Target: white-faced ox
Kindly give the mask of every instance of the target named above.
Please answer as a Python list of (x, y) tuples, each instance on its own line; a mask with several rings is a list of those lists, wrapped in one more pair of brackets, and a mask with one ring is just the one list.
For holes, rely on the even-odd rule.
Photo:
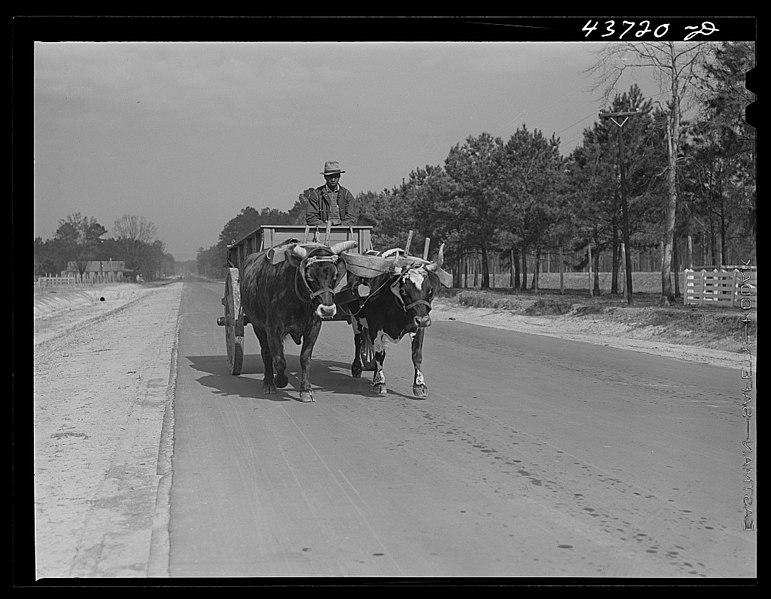
[(375, 370), (372, 382), (376, 393), (385, 395), (387, 390), (384, 366), (386, 351), (386, 340), (397, 344), (408, 332), (412, 338), (412, 360), (414, 368), (413, 393), (416, 397), (423, 398), (427, 397), (427, 386), (422, 371), (422, 353), (425, 331), (431, 324), (430, 312), (433, 297), (441, 283), (438, 273), (443, 262), (441, 249), (436, 262), (404, 258), (400, 260), (402, 266), (400, 272), (388, 272), (366, 281), (372, 293), (364, 299), (358, 312), (352, 316), (351, 321), (354, 331), (355, 357), (351, 367), (352, 376), (360, 377), (363, 367), (360, 354), (364, 334), (368, 336), (374, 347), (375, 359)]
[(356, 246), (356, 241), (347, 241), (329, 247), (318, 244), (291, 244), (248, 256), (244, 262), (240, 282), (241, 306), (259, 341), (264, 368), (263, 391), (271, 395), (288, 384), (283, 344), (286, 336), (291, 336), (295, 343), (302, 346), (300, 357), (301, 372), (300, 401), (314, 401), (310, 378), (310, 366), (313, 348), (320, 332), (323, 317), (333, 317), (337, 310), (334, 300), (334, 290), (346, 271), (345, 261), (339, 253)]

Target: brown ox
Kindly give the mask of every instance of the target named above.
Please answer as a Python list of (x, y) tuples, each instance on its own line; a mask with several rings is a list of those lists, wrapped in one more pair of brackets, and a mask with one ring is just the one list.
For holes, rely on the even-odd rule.
[(291, 244), (248, 256), (244, 262), (240, 282), (242, 308), (260, 343), (264, 368), (263, 391), (271, 395), (288, 384), (283, 346), (285, 336), (291, 336), (295, 343), (302, 346), (300, 357), (301, 370), (300, 401), (314, 401), (310, 378), (310, 365), (313, 348), (319, 334), (323, 318), (335, 316), (334, 289), (346, 271), (345, 261), (339, 253), (356, 245), (352, 240), (329, 247), (318, 244)]

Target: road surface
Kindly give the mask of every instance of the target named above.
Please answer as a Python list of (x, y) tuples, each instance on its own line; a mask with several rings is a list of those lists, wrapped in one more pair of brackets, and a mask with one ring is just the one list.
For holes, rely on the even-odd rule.
[(372, 394), (368, 371), (359, 380), (351, 378), (352, 334), (346, 322), (325, 323), (315, 349), (311, 373), (316, 403), (299, 402), (298, 348), (289, 338), (285, 345), (291, 384), (274, 396), (263, 395), (259, 344), (250, 327), (246, 330), (244, 371), (239, 377), (228, 374), (223, 328), (216, 325), (223, 289), (220, 283), (186, 282), (181, 300), (174, 413), (174, 445), (169, 526), (169, 577), (756, 577), (756, 536), (744, 530), (741, 381), (740, 372), (623, 350), (436, 319), (426, 334), (423, 369), (430, 390), (427, 400), (413, 398), (409, 343), (388, 346), (385, 367), (389, 391), (385, 397)]

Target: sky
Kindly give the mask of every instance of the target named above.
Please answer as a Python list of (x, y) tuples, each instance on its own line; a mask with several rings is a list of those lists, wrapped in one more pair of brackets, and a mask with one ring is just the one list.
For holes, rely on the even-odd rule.
[[(177, 261), (194, 260), (199, 249), (215, 245), (225, 224), (246, 207), (289, 210), (304, 189), (321, 185), (324, 161), (337, 160), (344, 171), (340, 183), (354, 193), (392, 189), (416, 169), (443, 164), (451, 148), (485, 132), (506, 141), (517, 129), (540, 130), (547, 138), (555, 133), (565, 156), (581, 142), (583, 129), (592, 127), (604, 106), (586, 70), (596, 62), (600, 42), (37, 42), (34, 48), (34, 237), (53, 238), (60, 221), (75, 213), (94, 218), (112, 234), (113, 223), (124, 215), (142, 216), (156, 225), (159, 238)], [(624, 93), (635, 81), (649, 98), (658, 90), (649, 73), (642, 71), (619, 88)]]

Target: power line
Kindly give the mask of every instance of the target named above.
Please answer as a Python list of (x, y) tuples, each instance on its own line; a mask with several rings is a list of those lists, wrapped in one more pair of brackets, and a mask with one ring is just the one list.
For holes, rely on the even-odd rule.
[(555, 133), (555, 135), (559, 135), (565, 131), (566, 131), (572, 128), (582, 122), (586, 120), (594, 115), (596, 111), (592, 111), (591, 113), (575, 122), (567, 127)]

